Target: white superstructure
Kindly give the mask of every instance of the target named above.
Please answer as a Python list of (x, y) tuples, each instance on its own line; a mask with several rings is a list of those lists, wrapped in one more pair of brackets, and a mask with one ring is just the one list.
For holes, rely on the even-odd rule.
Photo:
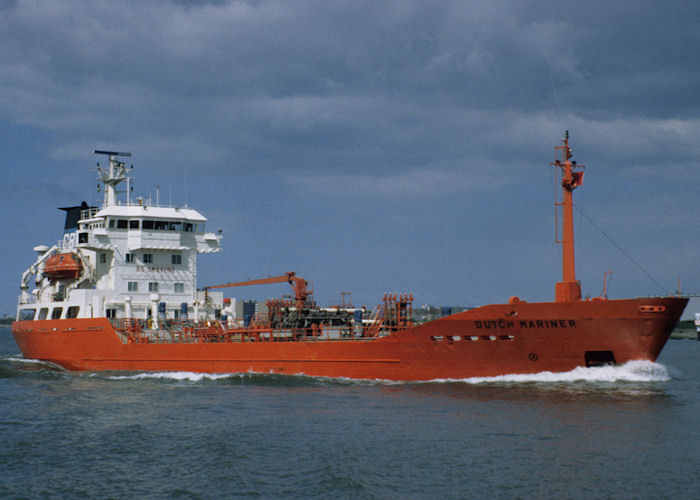
[[(63, 238), (50, 248), (44, 245), (34, 247), (38, 258), (22, 276), (17, 319), (56, 319), (97, 317), (146, 319), (156, 323), (165, 319), (203, 319), (216, 316), (221, 312), (222, 293), (197, 292), (197, 254), (221, 251), (221, 235), (205, 231), (206, 218), (191, 208), (152, 205), (142, 198), (130, 201), (130, 169), (118, 157), (131, 154), (103, 151), (94, 151), (109, 156), (109, 169), (97, 168), (104, 188), (104, 200), (101, 208), (88, 206), (85, 202), (80, 206), (61, 208), (67, 212)], [(117, 186), (126, 182), (127, 191), (118, 191)], [(118, 195), (126, 192), (126, 202), (119, 202)]]

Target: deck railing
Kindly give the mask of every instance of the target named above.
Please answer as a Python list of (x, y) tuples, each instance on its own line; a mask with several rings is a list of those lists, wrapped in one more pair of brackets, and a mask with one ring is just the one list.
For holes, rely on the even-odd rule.
[(341, 325), (314, 324), (307, 328), (272, 328), (269, 323), (259, 318), (248, 326), (235, 325), (231, 326), (221, 321), (205, 321), (196, 323), (191, 321), (175, 320), (161, 320), (157, 321), (129, 318), (110, 318), (111, 325), (121, 334), (124, 343), (199, 343), (266, 342), (299, 342), (369, 340), (408, 328), (409, 324), (387, 325), (380, 321), (363, 325), (359, 324)]

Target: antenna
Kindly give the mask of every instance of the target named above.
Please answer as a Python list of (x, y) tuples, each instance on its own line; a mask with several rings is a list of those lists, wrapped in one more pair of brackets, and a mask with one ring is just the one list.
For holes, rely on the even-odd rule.
[(188, 185), (187, 172), (183, 164), (183, 176), (184, 180), (185, 200), (185, 207), (189, 206), (188, 205)]
[(102, 154), (110, 156), (117, 156), (132, 157), (131, 153), (119, 152), (114, 152), (99, 150), (94, 150), (93, 153), (96, 154)]

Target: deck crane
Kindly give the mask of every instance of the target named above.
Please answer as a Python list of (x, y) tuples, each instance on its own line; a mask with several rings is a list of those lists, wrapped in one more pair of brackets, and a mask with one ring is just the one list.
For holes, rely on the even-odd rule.
[(270, 284), (287, 282), (292, 286), (294, 293), (294, 304), (298, 311), (305, 307), (307, 298), (314, 292), (306, 287), (310, 284), (301, 277), (296, 276), (296, 272), (290, 271), (281, 276), (258, 279), (205, 287), (205, 290), (223, 288)]

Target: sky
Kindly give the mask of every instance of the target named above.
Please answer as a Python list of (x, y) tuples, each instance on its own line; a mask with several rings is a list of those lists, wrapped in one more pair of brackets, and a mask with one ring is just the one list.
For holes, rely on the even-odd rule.
[[(134, 194), (159, 198), (162, 203), (195, 208), (208, 218), (208, 230), (223, 230), (223, 253), (200, 256), (199, 286), (281, 275), (292, 270), (312, 283), (316, 300), (323, 305), (341, 302), (341, 292), (351, 292), (354, 305), (374, 306), (386, 292), (414, 294), (416, 307), (424, 304), (474, 306), (505, 301), (514, 294), (527, 301), (554, 300), (554, 282), (561, 280), (561, 247), (555, 243), (553, 152), (568, 129), (574, 160), (586, 166), (584, 185), (575, 191), (576, 272), (585, 296), (600, 296), (605, 272), (610, 271), (608, 298), (620, 298), (677, 293), (700, 294), (700, 61), (700, 2), (527, 1), (235, 1), (99, 0), (63, 2), (0, 0), (0, 194), (2, 246), (6, 264), (0, 270), (0, 314), (14, 315), (22, 272), (34, 262), (33, 246), (54, 243), (61, 237), (65, 214), (56, 207), (99, 202), (95, 149), (132, 152)], [(287, 285), (240, 289), (228, 295), (261, 299), (290, 293)]]

